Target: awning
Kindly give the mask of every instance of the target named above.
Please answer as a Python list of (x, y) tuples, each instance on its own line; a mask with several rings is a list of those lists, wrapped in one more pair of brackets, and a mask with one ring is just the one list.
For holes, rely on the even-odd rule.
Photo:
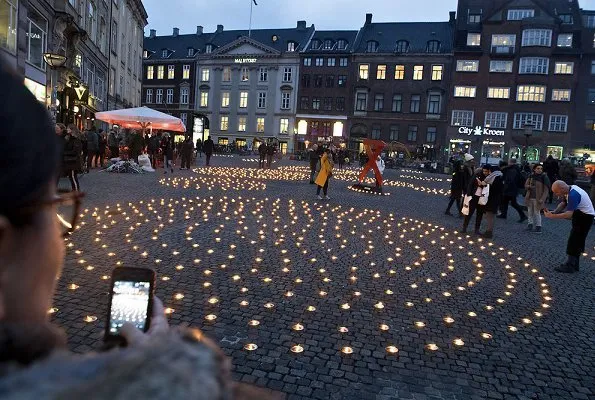
[(177, 132), (185, 132), (186, 128), (184, 124), (179, 118), (145, 107), (140, 107), (136, 108), (132, 108), (95, 113), (95, 119), (113, 124), (117, 124), (125, 128), (137, 129), (140, 128), (144, 129), (148, 128), (172, 131)]

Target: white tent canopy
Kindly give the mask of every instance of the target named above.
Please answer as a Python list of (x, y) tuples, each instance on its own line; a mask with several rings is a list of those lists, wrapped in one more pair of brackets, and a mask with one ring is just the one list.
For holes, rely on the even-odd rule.
[(101, 112), (95, 114), (96, 119), (112, 124), (117, 124), (124, 128), (137, 129), (144, 129), (148, 128), (181, 132), (185, 132), (186, 128), (183, 122), (178, 118), (143, 106), (143, 107), (125, 109)]

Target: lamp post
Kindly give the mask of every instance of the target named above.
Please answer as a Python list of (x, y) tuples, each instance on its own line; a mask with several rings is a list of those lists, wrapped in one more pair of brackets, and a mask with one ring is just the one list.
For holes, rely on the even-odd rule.
[(48, 52), (43, 54), (43, 58), (45, 63), (49, 66), (50, 70), (50, 83), (51, 91), (50, 108), (53, 121), (56, 122), (57, 116), (57, 106), (56, 102), (57, 92), (57, 86), (54, 86), (54, 74), (56, 69), (63, 67), (67, 60), (67, 57), (63, 55)]
[(532, 136), (533, 135), (534, 125), (530, 124), (525, 124), (524, 126), (525, 146), (525, 163), (529, 164), (528, 163), (528, 156), (529, 140)]

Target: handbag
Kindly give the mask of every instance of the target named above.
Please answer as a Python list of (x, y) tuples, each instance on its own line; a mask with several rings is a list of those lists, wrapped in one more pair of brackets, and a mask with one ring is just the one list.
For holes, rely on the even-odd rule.
[(463, 215), (468, 216), (470, 212), (470, 203), (472, 199), (472, 196), (465, 195), (464, 197), (463, 204), (461, 212)]
[(487, 205), (489, 198), (490, 186), (488, 183), (482, 190), (482, 192), (478, 202), (478, 204), (483, 206)]

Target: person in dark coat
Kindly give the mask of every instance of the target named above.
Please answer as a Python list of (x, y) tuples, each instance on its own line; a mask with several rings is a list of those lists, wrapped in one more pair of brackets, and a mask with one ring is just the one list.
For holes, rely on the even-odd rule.
[[(545, 161), (543, 166), (544, 168), (544, 172), (552, 183), (558, 179), (559, 175), (559, 165), (558, 160), (554, 159), (551, 153)], [(548, 196), (548, 201), (551, 205), (553, 202), (553, 193), (550, 187), (549, 198)]]
[(98, 156), (99, 160), (99, 167), (102, 168), (104, 167), (104, 162), (106, 151), (107, 144), (107, 140), (106, 135), (102, 129), (101, 128), (98, 132), (99, 146)]
[(187, 136), (182, 144), (181, 153), (181, 170), (185, 170), (190, 169), (190, 166), (194, 149), (194, 145), (191, 137)]
[(455, 161), (453, 167), (453, 173), (451, 179), (450, 200), (447, 208), (444, 215), (453, 215), (450, 210), (455, 201), (457, 205), (458, 215), (462, 217), (461, 210), (462, 208), (461, 203), (461, 199), (463, 194), (464, 188), (464, 167), (460, 161)]
[(272, 164), (272, 160), (273, 156), (276, 152), (276, 147), (272, 142), (267, 145), (266, 150), (267, 168), (270, 169)]
[(202, 140), (197, 138), (196, 145), (197, 156), (201, 158), (202, 157), (203, 145)]
[(264, 168), (265, 164), (266, 154), (267, 146), (264, 142), (260, 144), (258, 148), (259, 158), (259, 168)]
[(490, 173), (484, 180), (481, 185), (484, 186), (489, 185), (489, 195), (487, 204), (485, 205), (484, 212), (486, 216), (487, 228), (485, 232), (481, 236), (487, 239), (492, 239), (494, 230), (494, 219), (501, 203), (501, 198), (504, 188), (503, 175), (498, 166), (490, 166)]
[(578, 176), (576, 170), (568, 159), (564, 159), (560, 164), (559, 176), (560, 180), (564, 181), (567, 185), (571, 186), (574, 185)]
[(166, 174), (169, 167), (171, 172), (174, 173), (173, 163), (174, 147), (173, 140), (169, 134), (165, 134), (162, 140), (161, 144), (161, 148), (164, 158), (164, 174)]
[(161, 140), (157, 134), (155, 134), (151, 137), (150, 137), (147, 143), (147, 148), (151, 161), (151, 165), (153, 169), (157, 169), (157, 160), (160, 146)]
[(519, 189), (523, 187), (524, 183), (520, 168), (517, 164), (517, 160), (513, 158), (509, 160), (508, 166), (502, 168), (504, 186), (500, 208), (500, 214), (496, 217), (502, 219), (507, 219), (508, 208), (510, 203), (514, 209), (518, 212), (520, 220), (517, 222), (522, 223), (527, 220), (527, 217), (523, 210), (518, 204), (517, 200)]
[(80, 186), (77, 175), (82, 171), (82, 145), (80, 140), (73, 135), (72, 129), (64, 129), (64, 125), (58, 124), (63, 129), (62, 134), (63, 145), (62, 160), (62, 176), (67, 176), (70, 180), (72, 191), (79, 192), (80, 190)]
[(87, 161), (87, 172), (94, 167), (96, 168), (99, 155), (99, 137), (94, 126), (93, 126), (86, 132), (87, 144), (87, 152), (88, 156)]
[(210, 160), (212, 156), (214, 149), (214, 143), (210, 136), (204, 141), (202, 148), (206, 156), (206, 166), (210, 166)]
[(136, 130), (132, 130), (130, 133), (129, 155), (129, 159), (135, 161), (138, 165), (138, 157), (142, 154), (143, 144), (143, 137)]
[(318, 151), (318, 145), (314, 144), (312, 148), (310, 149), (309, 154), (310, 176), (310, 184), (314, 184), (315, 182), (314, 180), (316, 173), (317, 168), (320, 158)]
[(462, 156), (464, 161), (463, 166), (463, 187), (466, 191), (472, 183), (474, 179), (475, 173), (475, 160), (473, 155), (467, 153)]
[(472, 197), (472, 198), (469, 204), (469, 213), (465, 216), (463, 226), (462, 233), (467, 233), (467, 229), (474, 214), (477, 210), (474, 233), (478, 235), (480, 234), (480, 229), (483, 216), (486, 207), (479, 205), (479, 199), (480, 199), (483, 187), (483, 182), (490, 173), (490, 166), (486, 164), (478, 174), (474, 175), (474, 179), (471, 179), (466, 189), (466, 195)]
[(119, 157), (119, 139), (115, 129), (111, 129), (108, 136), (108, 145), (110, 152), (110, 156), (111, 158), (115, 158)]

